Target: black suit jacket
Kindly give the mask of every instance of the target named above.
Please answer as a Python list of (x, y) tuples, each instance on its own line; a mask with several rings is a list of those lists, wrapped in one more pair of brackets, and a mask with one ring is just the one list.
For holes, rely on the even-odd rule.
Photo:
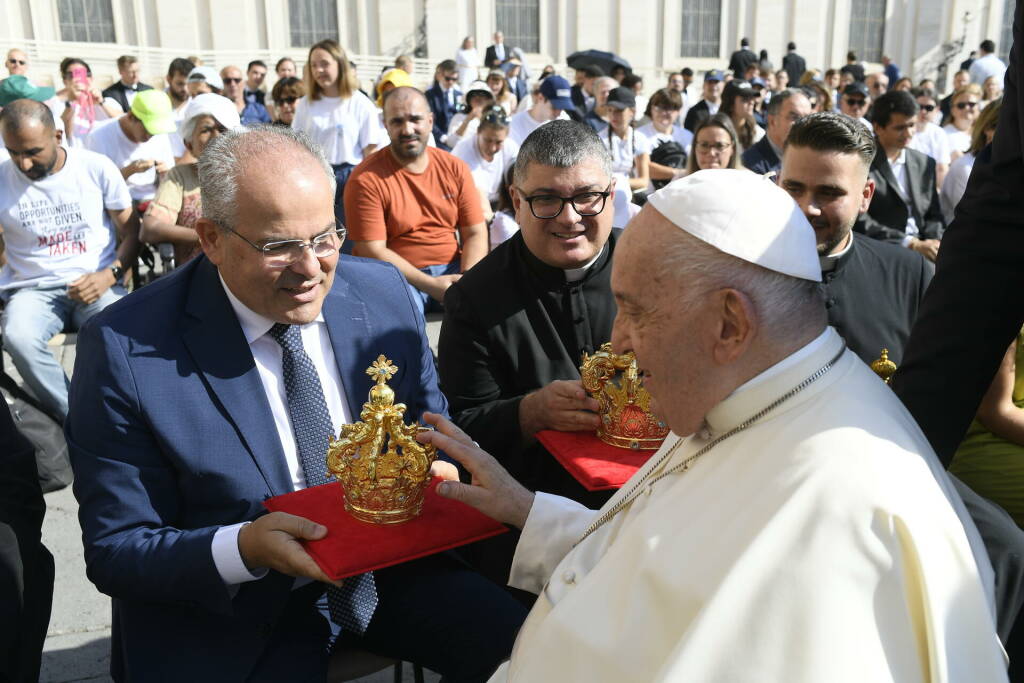
[[(437, 147), (449, 152), (452, 148), (442, 142), (442, 136), (447, 134), (451, 118), (457, 113), (457, 108), (450, 105), (444, 91), (435, 81), (434, 85), (425, 92), (428, 104), (434, 116), (433, 133)], [(462, 92), (456, 88), (455, 93), (456, 103), (462, 98)]]
[[(102, 91), (102, 95), (113, 99), (117, 101), (125, 112), (130, 111), (130, 105), (126, 94), (130, 89), (119, 80), (108, 88)], [(136, 93), (151, 89), (153, 87), (140, 82), (135, 89)]]
[(804, 58), (795, 52), (789, 52), (783, 57), (782, 64), (782, 68), (787, 74), (789, 78), (789, 87), (794, 87), (798, 85), (799, 81), (806, 69), (806, 63)]
[(510, 56), (510, 49), (506, 44), (504, 47), (504, 59), (498, 59), (496, 52), (495, 45), (491, 45), (485, 49), (485, 66), (488, 68), (493, 68), (508, 60)]
[(689, 109), (685, 118), (683, 127), (691, 132), (695, 132), (698, 125), (711, 116), (706, 100), (701, 100), (694, 105)]
[[(867, 212), (858, 219), (855, 230), (873, 238), (898, 243), (906, 236), (906, 226), (909, 216), (906, 198), (899, 188), (885, 153), (880, 145), (870, 168), (870, 176), (876, 183), (875, 195)], [(935, 161), (926, 155), (913, 149), (906, 149), (907, 188), (913, 217), (919, 231), (919, 239), (941, 239), (945, 228), (935, 181)]]
[(757, 143), (753, 145), (742, 154), (742, 163), (749, 170), (761, 174), (779, 170), (781, 167), (781, 161), (776, 154), (766, 134)]
[(747, 67), (751, 64), (759, 61), (758, 56), (754, 51), (748, 48), (742, 48), (732, 53), (729, 64), (728, 69), (733, 72), (734, 78), (742, 78)]
[[(936, 272), (911, 333), (902, 365), (893, 379), (893, 388), (923, 430), (940, 459), (948, 465), (978, 408), (1009, 345), (1024, 325), (1024, 297), (1019, 293), (1024, 258), (1024, 120), (1021, 116), (1024, 99), (1020, 86), (1021, 71), (1024, 66), (1022, 19), (1023, 3), (1017, 2), (1013, 24), (1013, 41), (1004, 87), (1003, 102), (993, 143), (978, 155), (965, 192), (937, 255)], [(961, 492), (990, 553), (996, 573), (996, 609), (1000, 633), (1010, 660), (1010, 680), (1021, 680), (1020, 664), (1024, 659), (1024, 627), (1014, 625), (1024, 597), (1024, 571), (1020, 565), (1024, 550), (1021, 532), (1005, 512), (989, 503), (988, 515), (978, 506), (988, 502), (962, 488)]]

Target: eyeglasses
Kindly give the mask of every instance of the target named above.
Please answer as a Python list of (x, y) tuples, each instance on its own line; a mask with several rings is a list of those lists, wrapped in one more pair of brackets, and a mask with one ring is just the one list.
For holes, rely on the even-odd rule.
[(224, 83), (241, 83), (243, 79), (241, 78), (234, 78), (226, 77), (222, 79)]
[(974, 101), (967, 101), (963, 102), (960, 102), (955, 105), (957, 109), (963, 110), (968, 108), (972, 109), (978, 106), (978, 102)]
[(529, 205), (532, 213), (535, 218), (543, 220), (557, 218), (564, 208), (566, 202), (570, 202), (578, 215), (586, 217), (595, 216), (603, 212), (607, 199), (611, 194), (610, 189), (611, 183), (604, 192), (585, 192), (569, 197), (562, 197), (555, 195), (537, 195), (528, 197), (520, 191), (523, 198)]
[(20, 60), (11, 58), (7, 60), (7, 63), (14, 65), (18, 65), (22, 66), (27, 65), (27, 61), (23, 60)]
[(921, 110), (927, 113), (933, 112), (936, 108), (936, 105), (932, 104), (919, 104)]
[(247, 243), (262, 254), (266, 266), (275, 269), (283, 269), (301, 260), (307, 247), (311, 249), (316, 258), (325, 258), (329, 257), (339, 250), (347, 234), (347, 230), (339, 223), (336, 223), (337, 227), (314, 237), (310, 241), (294, 240), (286, 240), (269, 242), (261, 246), (251, 241), (230, 227), (222, 224), (218, 224)]
[(862, 98), (855, 98), (845, 97), (844, 99), (847, 104), (852, 107), (860, 107), (865, 105), (867, 100)]
[(713, 151), (719, 153), (723, 152), (732, 146), (732, 143), (716, 143), (701, 142), (694, 145), (700, 150), (704, 152)]
[(458, 80), (458, 76), (445, 76), (443, 77), (446, 82), (455, 82)]
[(487, 109), (481, 118), (481, 122), (493, 125), (504, 126), (508, 126), (508, 119), (507, 114), (502, 106), (498, 105), (493, 105)]

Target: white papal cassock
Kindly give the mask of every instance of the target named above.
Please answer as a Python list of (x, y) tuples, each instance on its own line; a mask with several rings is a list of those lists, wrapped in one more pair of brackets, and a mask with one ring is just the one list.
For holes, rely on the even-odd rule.
[[(952, 506), (962, 506), (921, 431), (893, 393), (852, 352), (846, 352), (830, 371), (754, 425), (725, 440), (695, 461), (688, 471), (666, 477), (579, 545), (571, 547), (598, 515), (564, 499), (538, 493), (517, 549), (509, 584), (541, 594), (519, 635), (511, 660), (492, 679), (522, 682), (681, 681), (689, 683), (764, 683), (1006, 681), (1005, 660), (994, 629), (991, 603), (982, 584), (992, 578), (986, 558), (979, 572), (967, 535), (981, 545), (972, 523), (962, 524)], [(749, 381), (709, 412), (704, 431), (687, 438), (665, 466), (670, 468), (779, 398), (836, 356), (843, 342), (831, 327), (811, 344)], [(657, 454), (605, 506), (609, 508), (659, 459)], [(663, 450), (678, 439), (670, 435)]]

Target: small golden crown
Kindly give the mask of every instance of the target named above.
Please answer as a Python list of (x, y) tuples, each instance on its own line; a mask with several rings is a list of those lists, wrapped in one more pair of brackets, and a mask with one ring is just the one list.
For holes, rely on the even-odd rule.
[(880, 357), (871, 363), (870, 367), (886, 384), (890, 383), (892, 377), (897, 370), (896, 364), (888, 358), (888, 349), (882, 348)]
[(582, 383), (587, 392), (599, 402), (601, 423), (597, 430), (597, 436), (604, 442), (615, 446), (637, 450), (655, 449), (659, 447), (670, 429), (650, 412), (651, 397), (640, 381), (634, 353), (614, 354), (611, 350), (611, 343), (604, 343), (594, 355), (584, 353), (581, 369)]
[(386, 383), (399, 369), (381, 354), (365, 372), (377, 381), (369, 392), (369, 400), (363, 406), (359, 422), (343, 425), (338, 440), (331, 439), (327, 455), (327, 471), (342, 482), (345, 506), (352, 516), (362, 521), (380, 524), (400, 523), (416, 517), (421, 512), (424, 490), (430, 479), (429, 471), (436, 454), (436, 447), (418, 443), (415, 439), (417, 432), (430, 430), (415, 423), (407, 425), (403, 421), (406, 405), (394, 404), (395, 394)]

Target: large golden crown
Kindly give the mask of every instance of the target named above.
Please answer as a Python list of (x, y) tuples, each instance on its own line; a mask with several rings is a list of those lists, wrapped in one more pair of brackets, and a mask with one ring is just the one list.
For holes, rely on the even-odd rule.
[(369, 392), (369, 400), (363, 406), (359, 422), (343, 425), (338, 440), (331, 439), (327, 456), (327, 471), (340, 480), (343, 486), (345, 507), (357, 520), (381, 524), (400, 523), (416, 517), (421, 512), (424, 490), (430, 479), (429, 471), (436, 454), (436, 447), (418, 443), (415, 439), (417, 432), (430, 429), (414, 423), (407, 426), (403, 421), (406, 405), (394, 403), (395, 394), (386, 383), (399, 369), (381, 354), (366, 372), (377, 381)]
[(614, 354), (611, 350), (611, 343), (604, 343), (594, 355), (584, 353), (581, 369), (582, 383), (587, 392), (599, 402), (601, 423), (597, 430), (597, 436), (604, 442), (615, 446), (637, 450), (657, 449), (670, 431), (663, 422), (650, 413), (651, 398), (640, 382), (634, 353)]

